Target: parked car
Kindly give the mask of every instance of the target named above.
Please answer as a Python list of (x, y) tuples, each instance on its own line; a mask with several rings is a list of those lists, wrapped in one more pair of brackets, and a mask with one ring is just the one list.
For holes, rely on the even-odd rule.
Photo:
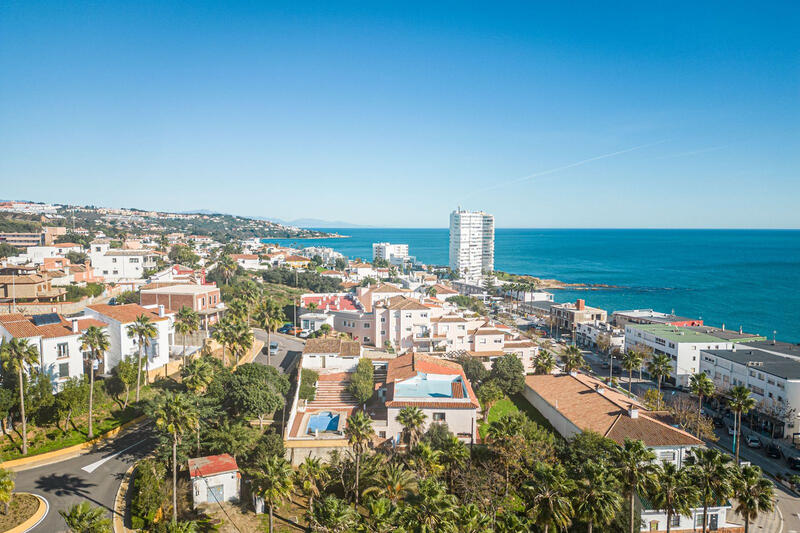
[(791, 468), (795, 470), (800, 470), (800, 456), (794, 455), (790, 456), (786, 457), (788, 463), (790, 467)]
[(302, 330), (298, 335), (299, 337), (304, 339), (309, 337), (313, 332), (310, 330)]
[(714, 427), (719, 428), (721, 428), (725, 426), (724, 420), (720, 417), (714, 417), (713, 420)]
[(288, 335), (296, 336), (302, 333), (302, 329), (298, 327), (290, 327), (285, 333)]
[(278, 351), (279, 346), (277, 342), (275, 341), (271, 341), (269, 347), (269, 354), (272, 355), (276, 355)]
[(751, 435), (747, 437), (746, 441), (746, 445), (751, 448), (760, 448), (762, 445), (761, 441), (758, 437), (754, 435)]
[(727, 430), (729, 436), (734, 436), (735, 434), (735, 432), (733, 426), (729, 426), (728, 425)]
[(782, 455), (780, 447), (774, 444), (769, 444), (764, 447), (765, 454), (769, 457), (774, 458), (780, 458)]
[(294, 326), (290, 325), (285, 325), (283, 326), (277, 330), (280, 333), (287, 334), (290, 329)]

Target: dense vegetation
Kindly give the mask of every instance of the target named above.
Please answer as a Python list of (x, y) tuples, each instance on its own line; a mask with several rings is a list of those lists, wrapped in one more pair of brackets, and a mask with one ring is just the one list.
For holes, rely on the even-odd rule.
[(275, 268), (266, 270), (262, 274), (262, 278), (266, 283), (280, 284), (305, 289), (312, 292), (337, 292), (341, 290), (341, 282), (334, 278), (323, 276), (316, 272), (310, 271), (298, 272), (288, 268)]

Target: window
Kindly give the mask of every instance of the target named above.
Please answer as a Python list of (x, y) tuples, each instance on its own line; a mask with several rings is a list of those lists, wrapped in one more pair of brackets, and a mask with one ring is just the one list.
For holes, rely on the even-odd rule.
[(116, 258), (112, 258), (112, 263), (116, 263), (117, 261), (117, 259)]
[(103, 270), (103, 274), (106, 275), (109, 273), (108, 270)]
[(675, 451), (669, 450), (671, 451), (663, 451), (659, 453), (659, 459), (663, 462), (674, 462), (676, 458), (676, 454)]
[(680, 525), (681, 516), (680, 514), (676, 514), (671, 517), (671, 524), (669, 524), (673, 527), (679, 527)]
[(368, 323), (364, 323), (363, 327), (365, 328), (365, 329), (370, 327), (370, 323), (366, 322)]
[(63, 363), (59, 364), (59, 377), (69, 377), (69, 364), (67, 363)]
[(425, 313), (421, 313), (420, 316), (422, 318), (426, 318), (428, 317), (428, 313), (426, 311)]
[(139, 263), (139, 258), (135, 258), (135, 257), (133, 258), (129, 258), (129, 262), (132, 264)]
[(405, 318), (409, 318), (408, 319), (412, 318), (412, 313), (406, 313), (405, 316)]
[(385, 330), (381, 330), (381, 335), (386, 335), (386, 331)]
[(68, 343), (60, 343), (58, 344), (57, 345), (57, 357), (59, 358), (68, 357), (69, 355)]
[(435, 422), (444, 422), (446, 418), (445, 413), (443, 412), (434, 412), (433, 415), (432, 420)]

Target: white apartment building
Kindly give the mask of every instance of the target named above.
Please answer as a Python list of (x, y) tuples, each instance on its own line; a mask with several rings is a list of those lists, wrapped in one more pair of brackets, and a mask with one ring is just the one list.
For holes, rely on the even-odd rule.
[(581, 323), (576, 325), (576, 340), (580, 345), (594, 349), (598, 349), (599, 345), (598, 340), (604, 337), (608, 340), (609, 344), (608, 351), (624, 350), (625, 333), (623, 329), (613, 327), (609, 322), (596, 321), (591, 322)]
[(409, 259), (409, 249), (408, 244), (393, 244), (386, 242), (372, 244), (373, 254), (373, 260), (384, 260), (392, 264), (400, 266), (407, 260)]
[(162, 367), (169, 362), (169, 352), (174, 339), (174, 332), (173, 315), (166, 313), (164, 306), (145, 307), (138, 304), (113, 305), (99, 304), (88, 306), (84, 312), (84, 316), (96, 319), (107, 324), (110, 348), (106, 353), (101, 368), (107, 372), (114, 368), (122, 359), (139, 353), (138, 339), (128, 337), (127, 327), (141, 315), (147, 316), (156, 327), (157, 333), (156, 337), (150, 340), (150, 345), (144, 350), (151, 370)]
[(136, 280), (143, 279), (145, 270), (155, 268), (160, 253), (151, 250), (141, 249), (111, 249), (109, 243), (103, 242), (93, 242), (90, 246), (89, 257), (97, 275), (102, 276), (106, 282), (118, 282), (126, 280)]
[(494, 271), (494, 216), (481, 211), (473, 212), (459, 209), (451, 212), (450, 221), (449, 267), (460, 277), (467, 280), (475, 281), (480, 280), (484, 272)]
[(48, 246), (32, 246), (27, 248), (26, 253), (18, 256), (17, 260), (23, 260), (27, 263), (31, 263), (37, 265), (43, 264), (46, 258), (55, 258), (64, 257), (70, 252), (81, 252), (82, 248), (79, 244), (73, 243), (62, 243)]
[(52, 380), (54, 391), (58, 391), (69, 378), (78, 377), (84, 375), (84, 354), (81, 349), (80, 337), (89, 326), (106, 327), (105, 323), (91, 319), (67, 320), (59, 314), (53, 313), (28, 317), (17, 313), (0, 315), (0, 338), (6, 342), (14, 338), (27, 340), (29, 344), (36, 347), (39, 354), (39, 369)]
[(672, 360), (672, 371), (670, 377), (665, 378), (668, 382), (684, 387), (688, 386), (689, 377), (700, 370), (701, 350), (727, 350), (733, 348), (733, 343), (728, 340), (720, 338), (698, 330), (664, 324), (630, 324), (625, 325), (625, 350), (635, 350), (644, 347), (648, 348), (655, 354), (667, 354)]
[[(800, 403), (800, 362), (793, 353), (797, 351), (797, 345), (773, 344), (761, 342), (738, 344), (727, 350), (701, 350), (700, 371), (706, 373), (715, 383), (717, 390), (723, 392), (735, 386), (740, 385), (747, 387), (758, 404), (748, 421), (752, 421), (758, 431), (766, 431), (774, 437), (781, 438), (787, 437), (797, 431)], [(780, 348), (788, 346), (788, 352)]]

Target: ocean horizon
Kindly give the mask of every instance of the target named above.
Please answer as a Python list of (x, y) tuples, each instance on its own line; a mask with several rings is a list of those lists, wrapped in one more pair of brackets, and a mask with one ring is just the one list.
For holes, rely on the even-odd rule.
[[(614, 288), (553, 290), (555, 300), (561, 302), (584, 298), (588, 304), (608, 311), (649, 308), (690, 317), (700, 317), (709, 325), (738, 329), (789, 342), (800, 342), (800, 230), (784, 229), (562, 229), (498, 228), (495, 232), (495, 269), (516, 274), (527, 274), (541, 278), (553, 278), (568, 283), (603, 284)], [(443, 265), (449, 261), (449, 230), (445, 228), (319, 228), (323, 231), (339, 233), (347, 237), (316, 239), (264, 239), (264, 242), (329, 247), (351, 258), (371, 259), (373, 242), (407, 243), (412, 256), (425, 263)]]

